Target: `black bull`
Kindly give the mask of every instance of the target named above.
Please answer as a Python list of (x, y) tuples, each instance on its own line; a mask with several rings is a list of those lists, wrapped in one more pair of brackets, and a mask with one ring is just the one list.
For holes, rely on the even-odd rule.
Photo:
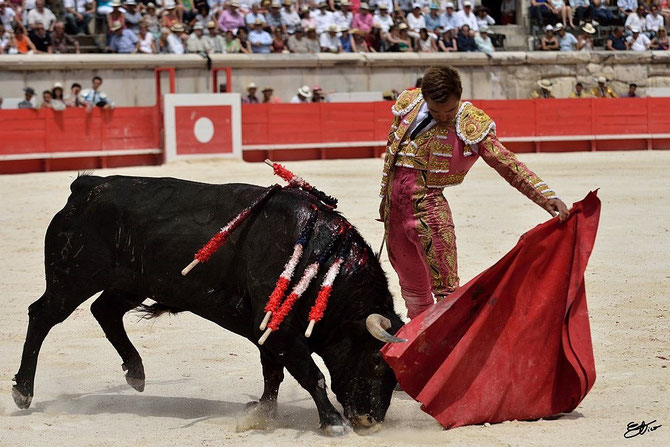
[(127, 382), (142, 392), (145, 378), (142, 359), (126, 334), (121, 318), (148, 298), (156, 301), (149, 313), (190, 311), (250, 340), (259, 347), (265, 386), (258, 407), (273, 415), (284, 368), (310, 393), (317, 407), (322, 430), (331, 435), (348, 431), (348, 424), (327, 398), (324, 376), (311, 358), (313, 352), (321, 356), (331, 375), (331, 387), (352, 425), (370, 426), (384, 419), (396, 381), (393, 373), (378, 352), (384, 341), (395, 341), (383, 328), (394, 334), (403, 324), (394, 309), (386, 277), (372, 250), (354, 229), (346, 260), (337, 279), (324, 316), (309, 339), (304, 336), (310, 310), (323, 275), (323, 270), (277, 331), (261, 347), (257, 344), (266, 301), (291, 253), (302, 224), (306, 221), (312, 203), (319, 207), (315, 230), (296, 272), (295, 283), (308, 263), (313, 262), (345, 218), (325, 207), (307, 193), (293, 188), (278, 191), (232, 235), (231, 239), (206, 263), (198, 265), (186, 278), (179, 271), (193, 259), (194, 252), (266, 188), (241, 184), (210, 185), (168, 178), (106, 177), (81, 176), (71, 184), (72, 192), (65, 207), (55, 215), (47, 231), (45, 241), (46, 292), (30, 306), (27, 336), (13, 394), (17, 406), (27, 408), (32, 400), (37, 359), (42, 342), (52, 327), (63, 321), (90, 296), (102, 291), (90, 309), (123, 361)]

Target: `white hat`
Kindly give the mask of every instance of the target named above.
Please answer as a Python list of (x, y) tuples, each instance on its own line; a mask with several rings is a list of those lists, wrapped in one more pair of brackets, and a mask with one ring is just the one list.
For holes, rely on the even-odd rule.
[(232, 7), (236, 7), (239, 8), (240, 6), (239, 1), (237, 0), (233, 0), (230, 2), (230, 6)]
[(54, 89), (58, 88), (63, 89), (63, 84), (59, 82), (56, 82), (53, 87), (53, 89)]
[(472, 3), (468, 0), (464, 2), (463, 3), (463, 7), (472, 6)]
[(257, 88), (257, 86), (254, 82), (250, 82), (247, 86), (247, 90), (251, 89), (252, 88)]
[(274, 1), (271, 3), (271, 7), (274, 8), (279, 8), (281, 7), (281, 3), (280, 5), (279, 1)]
[(447, 2), (446, 4), (446, 8), (454, 8), (454, 3), (450, 2)]
[(165, 5), (165, 9), (168, 10), (170, 10), (176, 8), (176, 4), (174, 1), (168, 0)]
[(412, 5), (413, 9), (419, 8), (420, 9), (421, 9), (421, 5), (419, 3), (415, 3)]
[(554, 26), (554, 31), (558, 31), (562, 29), (563, 29), (563, 24), (561, 23), (559, 23)]
[(121, 23), (119, 22), (115, 22), (111, 25), (110, 30), (112, 31), (116, 31), (122, 28), (123, 27)]
[(362, 2), (359, 7), (359, 9), (371, 10), (370, 9), (370, 8), (368, 4), (364, 2)]
[(126, 0), (125, 3), (125, 5), (130, 6), (136, 6), (137, 4), (135, 0)]
[(202, 30), (204, 29), (202, 23), (200, 22), (194, 23), (193, 30)]
[(548, 24), (547, 26), (546, 24), (545, 31), (554, 31), (554, 27), (550, 24)]
[(349, 27), (345, 25), (343, 26), (338, 30), (342, 32), (347, 32), (349, 31)]
[(380, 4), (378, 9), (383, 10), (388, 10), (388, 5), (386, 4), (382, 4), (381, 6)]
[(591, 23), (587, 23), (583, 26), (582, 26), (581, 30), (588, 34), (594, 34), (596, 33), (596, 29), (594, 27)]
[(113, 0), (109, 5), (109, 6), (114, 7), (121, 7), (121, 1), (119, 0)]
[(640, 31), (641, 30), (637, 27), (631, 27), (631, 32), (634, 33), (639, 33)]
[(311, 98), (312, 94), (308, 86), (305, 85), (298, 89), (298, 94), (306, 98)]
[(548, 90), (552, 90), (553, 83), (549, 80), (542, 79), (542, 80), (537, 81), (537, 85), (544, 89)]
[(601, 76), (597, 78), (597, 82), (600, 83), (606, 84), (607, 80), (605, 77)]
[(331, 32), (338, 32), (339, 30), (339, 28), (337, 24), (332, 24), (328, 27), (328, 31)]

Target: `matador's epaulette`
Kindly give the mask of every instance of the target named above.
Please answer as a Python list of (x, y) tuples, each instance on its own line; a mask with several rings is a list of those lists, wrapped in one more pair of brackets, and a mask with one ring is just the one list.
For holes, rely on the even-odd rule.
[(410, 112), (423, 98), (421, 93), (421, 89), (417, 88), (406, 90), (401, 93), (395, 103), (392, 107), (392, 113), (396, 116), (403, 116)]
[(491, 131), (495, 131), (495, 123), (485, 112), (475, 107), (469, 102), (463, 102), (458, 112), (456, 120), (456, 130), (458, 137), (468, 145), (476, 144), (482, 141)]

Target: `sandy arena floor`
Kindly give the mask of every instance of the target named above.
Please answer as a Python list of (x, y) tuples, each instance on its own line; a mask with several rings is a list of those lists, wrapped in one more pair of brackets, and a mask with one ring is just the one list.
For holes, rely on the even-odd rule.
[[(603, 204), (600, 231), (587, 273), (587, 289), (598, 377), (594, 387), (576, 411), (557, 419), (467, 427), (445, 431), (407, 395), (396, 392), (382, 430), (364, 437), (353, 433), (337, 440), (319, 434), (317, 413), (310, 396), (288, 375), (280, 391), (278, 421), (265, 430), (242, 431), (245, 403), (258, 398), (263, 387), (257, 349), (243, 339), (191, 314), (145, 322), (131, 315), (126, 318), (127, 331), (143, 357), (147, 376), (146, 392), (138, 393), (125, 384), (120, 359), (89, 312), (90, 300), (50, 333), (44, 344), (38, 366), (35, 395), (30, 411), (18, 411), (11, 398), (11, 380), (18, 368), (27, 322), (27, 307), (44, 291), (43, 236), (51, 218), (65, 203), (75, 172), (0, 176), (0, 289), (5, 316), (0, 320), (0, 390), (0, 446), (71, 445), (112, 446), (327, 445), (383, 446), (418, 445), (670, 445), (670, 305), (668, 300), (670, 289), (670, 151), (660, 152), (587, 153), (523, 155), (519, 157), (546, 180), (569, 205), (597, 187)], [(519, 235), (550, 217), (507, 184), (480, 160), (462, 186), (445, 191), (454, 213), (459, 245), (460, 275), (463, 283), (492, 264), (515, 245)], [(380, 160), (364, 160), (287, 163), (288, 167), (340, 200), (340, 208), (376, 250), (382, 234), (381, 224), (375, 223)], [(277, 181), (266, 165), (210, 161), (99, 171), (94, 173), (176, 177), (214, 183), (240, 181), (267, 185)], [(624, 439), (627, 423), (655, 420), (663, 427), (632, 439)], [(383, 264), (390, 277), (398, 311), (405, 314), (396, 278), (386, 258)]]

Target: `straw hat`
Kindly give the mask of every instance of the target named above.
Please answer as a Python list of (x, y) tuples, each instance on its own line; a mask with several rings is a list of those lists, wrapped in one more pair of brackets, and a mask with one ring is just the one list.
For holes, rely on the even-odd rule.
[(389, 5), (384, 4), (380, 5), (378, 9), (380, 10), (384, 10), (388, 11), (388, 6)]
[(558, 31), (564, 28), (562, 23), (559, 23), (554, 26), (554, 31)]
[(111, 25), (110, 30), (114, 32), (122, 28), (122, 26), (120, 22), (116, 22)]
[(194, 30), (202, 30), (204, 29), (202, 23), (198, 22), (194, 24), (193, 29)]
[(182, 32), (184, 31), (184, 27), (182, 23), (177, 22), (169, 29), (174, 32)]
[(56, 82), (53, 87), (53, 89), (57, 89), (58, 88), (62, 90), (63, 90), (63, 84), (59, 82)]
[(403, 30), (408, 29), (408, 28), (407, 24), (403, 23), (401, 23), (398, 27), (399, 30)]
[(114, 8), (115, 7), (121, 7), (122, 5), (120, 0), (114, 0), (108, 5)]
[(450, 2), (447, 2), (445, 7), (446, 9), (450, 8), (454, 9), (454, 3)]
[(247, 86), (247, 90), (254, 88), (257, 88), (257, 86), (254, 82), (250, 82)]
[(603, 84), (607, 83), (607, 79), (605, 77), (601, 76), (597, 78), (597, 82), (599, 83), (603, 83)]
[(207, 28), (209, 29), (216, 28), (217, 25), (216, 24), (214, 21), (209, 21), (207, 24)]
[(239, 8), (240, 6), (239, 1), (237, 0), (233, 0), (230, 2), (230, 6), (233, 7)]
[(542, 80), (537, 81), (537, 84), (540, 88), (551, 91), (553, 87), (553, 83), (549, 80), (542, 79)]
[(339, 28), (337, 24), (332, 24), (328, 27), (328, 31), (331, 32), (338, 32), (339, 30)]
[(363, 2), (364, 3), (361, 3), (359, 8), (361, 9), (368, 10), (369, 12), (370, 8), (369, 5), (367, 3)]
[(297, 94), (309, 99), (310, 98), (312, 97), (312, 94), (308, 86), (305, 85), (298, 89)]
[(581, 30), (588, 34), (594, 34), (596, 33), (596, 29), (594, 27), (591, 23), (587, 23), (583, 26), (582, 26)]

